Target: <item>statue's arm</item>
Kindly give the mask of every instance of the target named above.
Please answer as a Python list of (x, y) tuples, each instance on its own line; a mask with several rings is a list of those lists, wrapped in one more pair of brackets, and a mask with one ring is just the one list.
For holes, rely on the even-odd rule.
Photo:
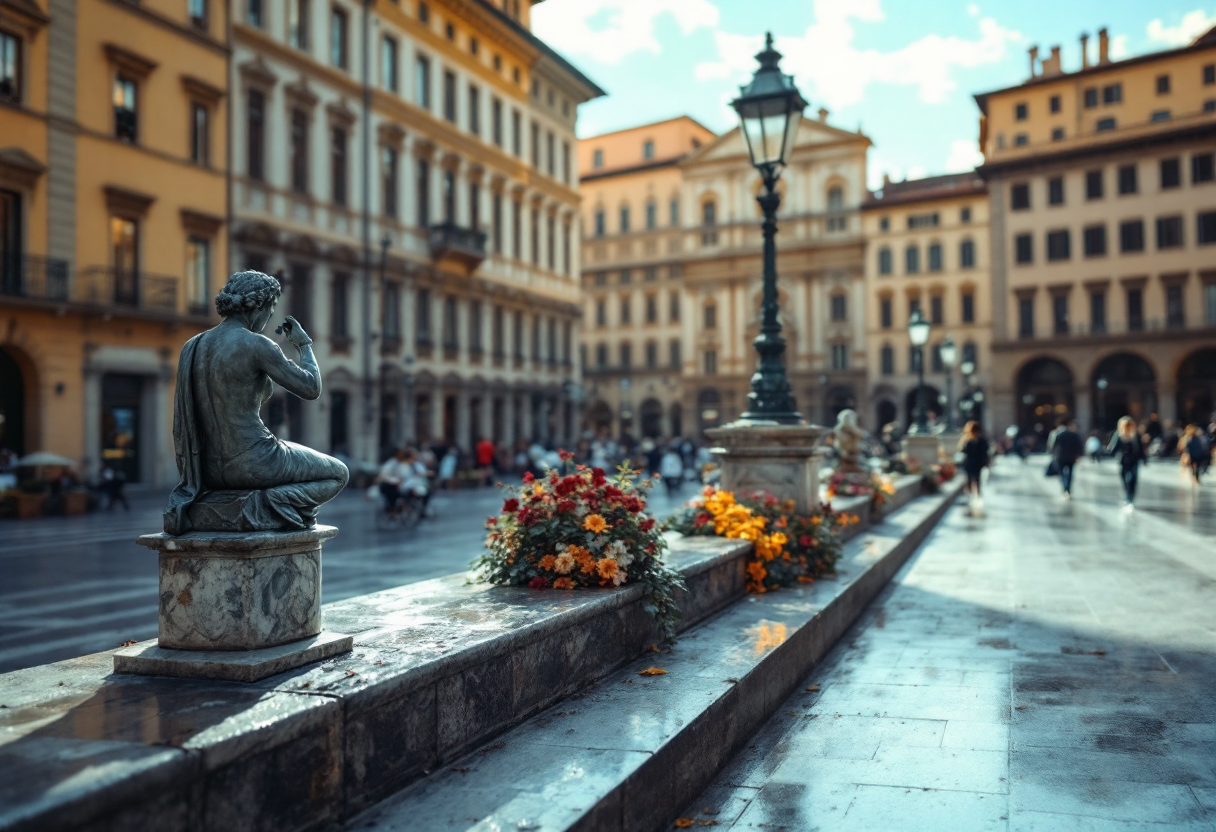
[(260, 334), (257, 338), (257, 356), (260, 368), (274, 382), (289, 392), (304, 399), (313, 400), (319, 398), (322, 389), (320, 372), (310, 343), (299, 348), (300, 357), (297, 363), (288, 358), (274, 341)]

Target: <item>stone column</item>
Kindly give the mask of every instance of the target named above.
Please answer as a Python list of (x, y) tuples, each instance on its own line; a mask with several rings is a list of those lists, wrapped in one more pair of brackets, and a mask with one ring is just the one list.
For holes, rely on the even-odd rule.
[(1091, 395), (1088, 387), (1079, 387), (1074, 391), (1075, 401), (1075, 417), (1079, 431), (1083, 434), (1093, 427), (1096, 417), (1091, 406)]
[(1177, 403), (1177, 393), (1176, 384), (1172, 381), (1163, 381), (1158, 384), (1157, 397), (1158, 415), (1163, 425), (1169, 422), (1177, 423), (1178, 418)]
[(534, 437), (533, 407), (532, 396), (530, 392), (526, 391), (520, 394), (520, 413), (522, 418), (520, 427), (520, 437), (525, 439), (530, 443)]
[(514, 444), (519, 437), (516, 429), (515, 418), (515, 408), (516, 394), (513, 392), (509, 392), (502, 397), (503, 406), (503, 436), (499, 439), (508, 443), (514, 448)]
[(172, 440), (172, 428), (174, 385), (174, 370), (167, 364), (163, 364), (159, 374), (147, 382), (154, 388), (151, 398), (152, 408), (151, 421), (156, 427), (154, 438), (155, 455), (154, 468), (154, 480), (157, 485), (172, 487), (176, 485), (178, 477), (176, 467), (175, 452)]
[(819, 473), (822, 454), (816, 449), (822, 432), (818, 427), (807, 425), (778, 425), (774, 423), (749, 423), (737, 422), (725, 427), (707, 430), (707, 435), (714, 446), (710, 451), (722, 459), (721, 487), (726, 490), (745, 493), (764, 491), (780, 499), (793, 499), (800, 511), (810, 511), (820, 504)]

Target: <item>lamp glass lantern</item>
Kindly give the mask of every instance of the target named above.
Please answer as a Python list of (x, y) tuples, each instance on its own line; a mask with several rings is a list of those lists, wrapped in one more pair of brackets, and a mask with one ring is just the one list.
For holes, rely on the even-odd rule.
[(960, 371), (964, 376), (969, 377), (973, 375), (975, 371), (975, 362), (964, 360), (960, 366)]
[(762, 174), (774, 178), (778, 175), (795, 143), (798, 128), (806, 102), (797, 88), (792, 76), (781, 72), (778, 65), (781, 55), (773, 47), (772, 34), (767, 33), (764, 50), (755, 56), (760, 65), (749, 85), (740, 87), (740, 95), (730, 103), (738, 114), (753, 166), (761, 170)]
[(947, 336), (940, 346), (939, 351), (942, 363), (947, 370), (953, 369), (958, 357), (958, 351), (956, 346), (951, 337)]
[(909, 321), (908, 327), (909, 337), (913, 346), (922, 347), (928, 342), (931, 330), (931, 325), (929, 321), (923, 317), (919, 309), (914, 311)]

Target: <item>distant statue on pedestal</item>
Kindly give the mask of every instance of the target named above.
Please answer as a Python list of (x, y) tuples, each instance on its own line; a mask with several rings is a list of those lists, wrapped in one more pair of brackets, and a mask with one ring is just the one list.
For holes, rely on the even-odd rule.
[(318, 508), (336, 496), (346, 485), (350, 473), (341, 461), (306, 447), (276, 438), (261, 420), (260, 410), (276, 384), (303, 399), (316, 400), (321, 394), (321, 378), (308, 335), (296, 319), (288, 316), (277, 330), (298, 350), (298, 363), (289, 359), (275, 342), (261, 333), (271, 318), (282, 291), (278, 280), (255, 270), (235, 273), (214, 301), (222, 323), (188, 341), (181, 351), (177, 379), (173, 431), (180, 482), (172, 493), (164, 518), (164, 532), (176, 536), (192, 531), (267, 531), (308, 529), (315, 526)]
[(864, 437), (864, 432), (858, 425), (856, 412), (851, 409), (844, 409), (838, 415), (838, 419), (834, 431), (834, 443), (839, 463), (839, 471), (847, 473), (861, 472), (862, 449), (861, 444)]

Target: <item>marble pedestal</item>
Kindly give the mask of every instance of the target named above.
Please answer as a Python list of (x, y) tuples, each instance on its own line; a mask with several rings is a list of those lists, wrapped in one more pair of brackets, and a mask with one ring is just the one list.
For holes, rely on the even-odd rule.
[(318, 526), (307, 530), (275, 532), (192, 532), (178, 537), (162, 533), (141, 536), (136, 542), (159, 552), (159, 607), (158, 640), (124, 649), (115, 655), (115, 672), (235, 679), (250, 681), (352, 649), (350, 637), (321, 632), (321, 544), (338, 533), (334, 526)]
[(811, 425), (783, 425), (760, 422), (737, 422), (705, 432), (714, 446), (710, 451), (719, 456), (722, 462), (720, 485), (723, 489), (745, 494), (763, 491), (782, 499), (793, 499), (801, 512), (819, 506), (819, 471), (823, 454), (817, 448), (822, 432), (821, 428)]
[(938, 436), (931, 434), (913, 434), (905, 437), (903, 441), (903, 448), (905, 457), (910, 460), (915, 460), (925, 467), (940, 463), (940, 441)]

